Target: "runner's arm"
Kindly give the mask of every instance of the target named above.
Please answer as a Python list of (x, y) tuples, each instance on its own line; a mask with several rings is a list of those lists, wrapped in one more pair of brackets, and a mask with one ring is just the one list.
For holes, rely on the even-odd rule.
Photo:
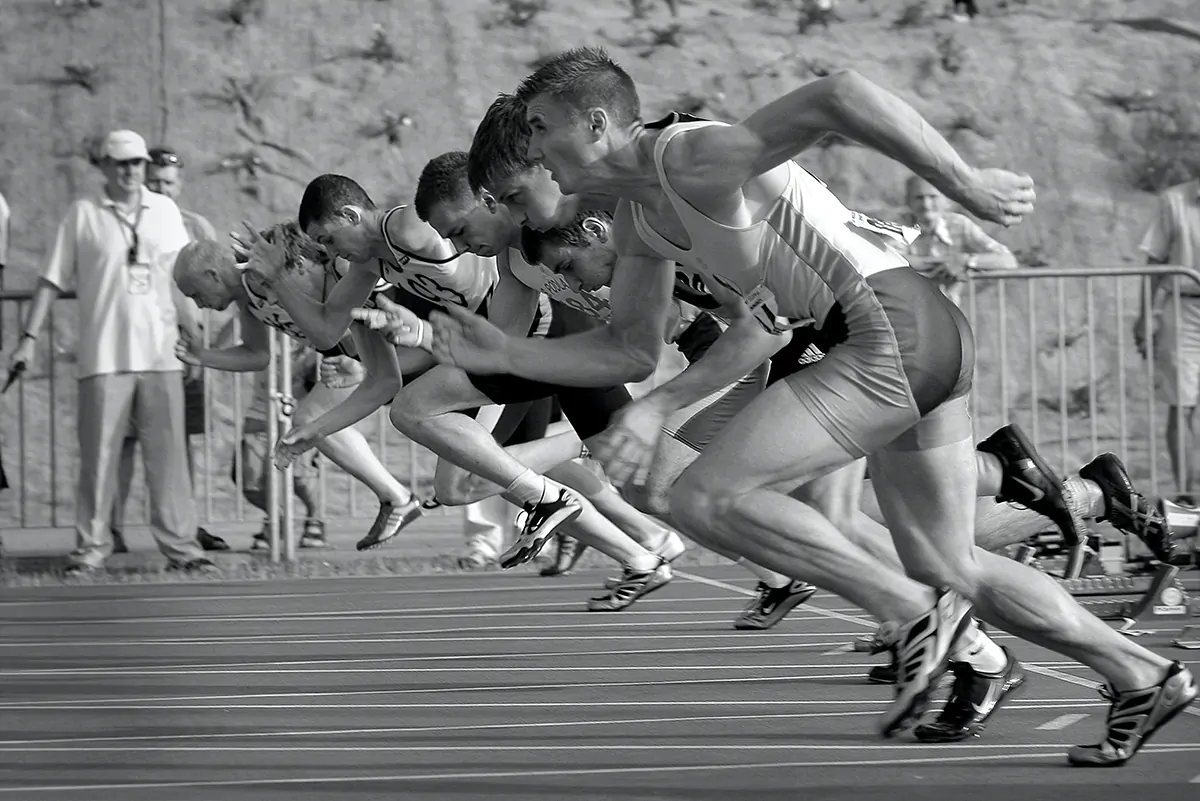
[(735, 125), (704, 127), (679, 138), (688, 143), (671, 159), (677, 170), (686, 169), (689, 182), (715, 184), (729, 191), (780, 165), (830, 133), (842, 134), (903, 164), (928, 181), (953, 200), (960, 201), (969, 185), (973, 171), (941, 134), (904, 100), (854, 71), (846, 69), (804, 85), (761, 108)]
[(202, 366), (226, 372), (255, 372), (266, 369), (270, 362), (268, 331), (265, 325), (251, 315), (244, 308), (240, 310), (242, 344), (234, 347), (217, 349), (212, 348), (195, 350), (194, 354)]
[(742, 299), (713, 281), (708, 290), (722, 305), (719, 315), (729, 321), (729, 326), (713, 343), (704, 354), (675, 377), (652, 390), (642, 399), (658, 402), (670, 411), (684, 408), (733, 383), (748, 375), (790, 341), (791, 331), (778, 334), (769, 333), (755, 317)]
[(315, 438), (323, 438), (352, 426), (364, 419), (389, 402), (399, 393), (403, 382), (395, 349), (380, 332), (373, 331), (357, 323), (350, 326), (350, 333), (354, 340), (357, 352), (366, 372), (366, 377), (343, 402), (304, 425), (306, 435)]
[(312, 297), (305, 292), (301, 281), (292, 279), (290, 274), (282, 274), (272, 284), (272, 288), (280, 304), (289, 314), (308, 340), (320, 351), (334, 348), (350, 327), (352, 321), (351, 310), (364, 304), (373, 292), (379, 277), (370, 264), (353, 264), (347, 274), (339, 279), (324, 302)]
[(614, 269), (610, 291), (611, 322), (586, 332), (553, 339), (507, 338), (505, 362), (509, 372), (532, 379), (569, 386), (602, 387), (645, 380), (655, 372), (663, 346), (667, 320), (672, 310), (673, 269), (670, 263), (644, 245), (633, 229), (628, 204), (621, 203), (613, 229), (618, 258)]

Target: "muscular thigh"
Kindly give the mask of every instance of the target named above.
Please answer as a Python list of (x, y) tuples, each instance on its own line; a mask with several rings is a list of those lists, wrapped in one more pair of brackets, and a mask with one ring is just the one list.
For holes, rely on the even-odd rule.
[(393, 416), (399, 414), (410, 417), (424, 418), (446, 413), (476, 408), (495, 402), (502, 405), (510, 401), (494, 401), (476, 387), (466, 373), (455, 367), (440, 365), (431, 369), (403, 388), (393, 401)]

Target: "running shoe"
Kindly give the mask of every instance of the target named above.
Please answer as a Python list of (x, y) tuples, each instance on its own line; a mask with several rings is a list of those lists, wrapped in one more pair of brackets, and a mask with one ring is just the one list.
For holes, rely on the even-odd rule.
[(497, 562), (494, 554), (481, 548), (472, 548), (465, 553), (457, 557), (455, 561), (458, 568), (467, 571), (476, 571), (486, 569)]
[(874, 666), (868, 671), (867, 678), (868, 682), (876, 684), (889, 685), (893, 685), (897, 683), (897, 678), (899, 669), (898, 654), (896, 648), (887, 649), (890, 653), (891, 658), (889, 663), (885, 665), (878, 665)]
[(167, 565), (166, 570), (170, 572), (180, 572), (203, 575), (216, 576), (221, 574), (220, 568), (210, 560), (206, 558), (197, 558), (192, 560), (182, 561), (172, 561)]
[(671, 581), (672, 577), (669, 566), (663, 561), (654, 570), (643, 572), (636, 572), (627, 567), (624, 572), (622, 581), (612, 589), (607, 596), (594, 597), (588, 601), (588, 611), (620, 611), (627, 608), (640, 598), (664, 586)]
[(764, 582), (759, 582), (756, 589), (758, 594), (747, 606), (734, 622), (733, 627), (740, 630), (764, 630), (772, 628), (784, 618), (792, 609), (808, 600), (818, 590), (815, 586), (803, 581), (793, 580), (783, 587), (775, 589)]
[(894, 701), (879, 719), (879, 726), (882, 736), (891, 737), (921, 715), (927, 707), (938, 680), (949, 667), (948, 656), (959, 637), (966, 628), (971, 618), (969, 602), (954, 591), (944, 591), (938, 598), (933, 608), (899, 628), (896, 642), (898, 669)]
[(555, 536), (559, 544), (554, 561), (549, 565), (541, 570), (539, 574), (544, 577), (555, 577), (569, 575), (587, 550), (588, 546), (565, 534), (559, 534)]
[(1087, 531), (1085, 522), (1073, 514), (1063, 492), (1061, 480), (1037, 452), (1018, 426), (1009, 424), (999, 429), (977, 446), (977, 450), (996, 456), (1002, 464), (1003, 473), (1000, 494), (996, 496), (996, 501), (1016, 503), (1048, 518), (1058, 527), (1068, 545), (1073, 547), (1084, 541)]
[(1136, 491), (1122, 462), (1113, 453), (1105, 453), (1098, 456), (1079, 470), (1079, 477), (1093, 482), (1099, 487), (1105, 501), (1105, 513), (1097, 520), (1107, 520), (1115, 527), (1127, 535), (1132, 534), (1142, 541), (1158, 560), (1170, 564), (1179, 557), (1166, 519), (1147, 498)]
[(1008, 697), (1025, 683), (1026, 675), (1022, 665), (1003, 647), (1007, 661), (1004, 669), (994, 674), (980, 672), (966, 662), (952, 662), (950, 668), (954, 675), (951, 693), (943, 709), (935, 721), (917, 726), (913, 732), (917, 740), (934, 743), (955, 742), (979, 735), (992, 715)]
[(203, 527), (197, 528), (197, 539), (202, 549), (206, 551), (228, 551), (232, 549), (223, 538), (212, 534)]
[(425, 511), (421, 502), (414, 495), (407, 504), (398, 505), (390, 501), (382, 501), (377, 516), (367, 534), (355, 546), (359, 552), (379, 547), (399, 534), (404, 528), (423, 515)]
[(517, 518), (517, 525), (521, 527), (521, 532), (507, 550), (500, 555), (499, 562), (501, 567), (507, 569), (529, 561), (536, 557), (558, 528), (578, 517), (582, 510), (581, 502), (574, 492), (566, 488), (558, 489), (557, 498), (534, 504), (526, 504)]
[(1153, 687), (1117, 693), (1109, 687), (1101, 689), (1101, 696), (1112, 702), (1106, 722), (1106, 737), (1101, 743), (1072, 747), (1068, 753), (1068, 763), (1075, 766), (1100, 767), (1115, 767), (1125, 764), (1162, 727), (1194, 701), (1197, 696), (1197, 686), (1193, 675), (1180, 662), (1173, 662), (1160, 683)]
[[(686, 545), (678, 533), (670, 529), (664, 529), (664, 535), (659, 544), (647, 550), (659, 557), (669, 565), (681, 556), (686, 550)], [(624, 577), (609, 577), (604, 583), (605, 588), (610, 590), (617, 586), (622, 581)]]
[(329, 544), (326, 538), (324, 521), (315, 519), (306, 520), (302, 534), (298, 544), (300, 548), (314, 550), (331, 549), (333, 546)]

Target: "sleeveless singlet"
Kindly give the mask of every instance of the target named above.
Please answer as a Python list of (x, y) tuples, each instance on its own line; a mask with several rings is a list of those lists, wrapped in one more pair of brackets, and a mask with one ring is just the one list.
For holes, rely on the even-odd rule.
[(650, 227), (640, 204), (631, 204), (636, 231), (651, 248), (680, 265), (681, 278), (703, 292), (706, 282), (715, 282), (743, 296), (763, 326), (776, 332), (808, 323), (821, 327), (831, 309), (840, 304), (848, 314), (856, 304), (870, 302), (871, 293), (864, 280), (871, 275), (908, 264), (894, 247), (917, 232), (848, 210), (825, 185), (792, 160), (775, 169), (787, 170), (786, 188), (758, 221), (742, 228), (716, 222), (693, 207), (672, 188), (663, 166), (663, 154), (672, 138), (682, 132), (723, 123), (673, 115), (647, 128), (662, 129), (655, 144), (654, 158), (662, 188), (692, 242), (687, 250), (665, 239)]
[(433, 261), (421, 258), (394, 244), (387, 233), (387, 223), (393, 214), (407, 207), (397, 205), (382, 216), (381, 231), (394, 260), (392, 264), (381, 258), (378, 262), (382, 281), (401, 287), (412, 294), (441, 306), (456, 305), (476, 311), (491, 293), (498, 280), (498, 272), (495, 259), (490, 257), (485, 258), (469, 253), (463, 253), (441, 261)]
[[(241, 282), (247, 297), (247, 310), (252, 317), (269, 327), (280, 331), (289, 337), (307, 346), (312, 346), (300, 328), (274, 296), (254, 289), (248, 280), (248, 273), (243, 270), (241, 274)], [(339, 277), (332, 263), (323, 266), (323, 285), (320, 299), (322, 303), (327, 297), (332, 283), (336, 283)]]

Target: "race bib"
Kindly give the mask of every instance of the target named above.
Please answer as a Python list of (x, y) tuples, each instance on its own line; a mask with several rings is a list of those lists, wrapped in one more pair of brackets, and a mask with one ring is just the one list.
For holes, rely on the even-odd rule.
[(881, 220), (855, 211), (851, 211), (849, 220), (850, 224), (858, 228), (902, 242), (905, 246), (909, 245), (920, 236), (921, 230), (918, 226), (908, 226)]
[(150, 293), (151, 289), (151, 266), (147, 263), (139, 262), (129, 266), (128, 285), (128, 292), (132, 295), (145, 295)]
[(764, 284), (759, 284), (750, 291), (744, 293), (730, 282), (718, 276), (713, 276), (715, 280), (727, 289), (739, 295), (747, 305), (755, 320), (769, 333), (778, 335), (790, 330), (812, 324), (816, 321), (812, 318), (802, 319), (793, 319), (777, 314), (778, 303), (772, 291)]

